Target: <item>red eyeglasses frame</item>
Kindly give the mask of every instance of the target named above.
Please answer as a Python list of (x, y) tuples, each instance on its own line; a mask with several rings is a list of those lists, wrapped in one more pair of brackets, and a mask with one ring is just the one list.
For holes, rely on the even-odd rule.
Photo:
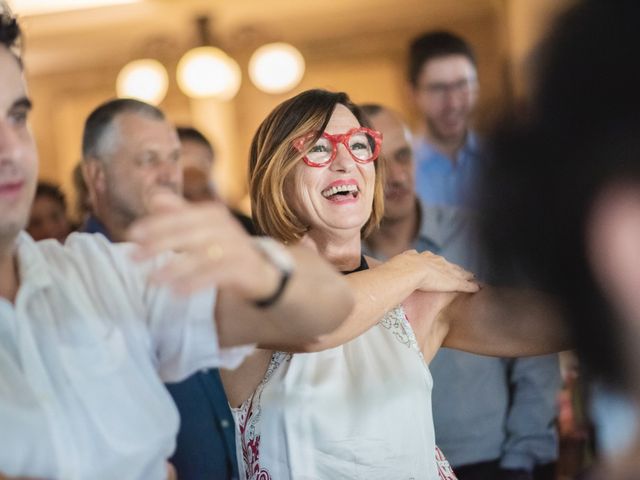
[[(321, 163), (311, 162), (305, 154), (302, 159), (308, 166), (315, 167), (323, 167), (328, 165), (337, 157), (338, 143), (342, 144), (349, 153), (355, 162), (362, 164), (366, 164), (376, 160), (379, 155), (383, 137), (381, 132), (365, 127), (355, 127), (342, 134), (330, 134), (323, 132), (320, 136), (329, 140), (333, 147), (332, 153), (328, 159)], [(351, 151), (347, 142), (348, 137), (356, 133), (364, 133), (369, 135), (374, 139), (375, 143), (374, 150), (370, 159), (364, 160), (357, 158)], [(304, 152), (306, 143), (317, 136), (317, 132), (312, 131), (294, 140), (293, 145), (300, 153)]]

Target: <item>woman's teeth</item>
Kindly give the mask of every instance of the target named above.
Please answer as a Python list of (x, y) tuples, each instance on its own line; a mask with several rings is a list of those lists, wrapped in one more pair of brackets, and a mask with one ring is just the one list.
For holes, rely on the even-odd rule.
[(331, 187), (323, 191), (322, 190), (322, 194), (326, 199), (337, 194), (347, 195), (347, 194), (351, 193), (355, 198), (358, 192), (358, 185), (350, 184), (348, 185), (342, 185)]

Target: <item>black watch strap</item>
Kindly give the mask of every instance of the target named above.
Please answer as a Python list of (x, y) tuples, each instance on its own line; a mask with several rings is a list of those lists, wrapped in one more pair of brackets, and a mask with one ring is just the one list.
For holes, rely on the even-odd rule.
[(283, 245), (269, 237), (256, 237), (253, 239), (255, 247), (259, 250), (266, 260), (272, 264), (280, 273), (280, 279), (276, 290), (269, 296), (265, 298), (253, 301), (254, 306), (261, 308), (266, 308), (276, 303), (283, 294), (289, 281), (294, 269), (294, 262), (292, 257)]
[(254, 305), (259, 308), (265, 308), (270, 306), (276, 303), (282, 295), (286, 287), (291, 275), (289, 271), (281, 271), (281, 275), (279, 283), (277, 288), (273, 294), (266, 298), (254, 301)]

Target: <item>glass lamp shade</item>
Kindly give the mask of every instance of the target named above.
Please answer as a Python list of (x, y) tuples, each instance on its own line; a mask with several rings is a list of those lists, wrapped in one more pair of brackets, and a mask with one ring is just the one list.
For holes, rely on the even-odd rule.
[(300, 52), (290, 44), (278, 42), (264, 45), (258, 48), (251, 57), (249, 64), (249, 75), (252, 81), (257, 88), (267, 93), (277, 94), (289, 91), (299, 84), (305, 71), (305, 63), (304, 58)]
[(168, 75), (166, 69), (159, 61), (151, 59), (139, 59), (131, 62), (124, 66), (118, 75), (116, 83), (116, 89), (118, 97), (126, 97), (138, 99), (157, 106), (164, 98), (167, 92), (168, 86)]
[(241, 81), (241, 71), (236, 61), (219, 48), (213, 47), (198, 47), (187, 52), (178, 63), (177, 72), (177, 79), (180, 89), (188, 96), (192, 98), (216, 98), (220, 100), (230, 100), (237, 94)]

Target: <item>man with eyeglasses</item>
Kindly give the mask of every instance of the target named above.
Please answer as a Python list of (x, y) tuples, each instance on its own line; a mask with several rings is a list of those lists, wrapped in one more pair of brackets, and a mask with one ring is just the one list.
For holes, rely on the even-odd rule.
[(478, 160), (478, 140), (469, 127), (470, 118), (476, 103), (478, 87), (475, 55), (471, 47), (461, 38), (448, 32), (439, 31), (427, 33), (415, 39), (410, 46), (408, 75), (413, 99), (422, 121), (414, 146), (417, 163), (416, 189), (420, 198), (431, 205), (471, 206), (474, 199), (474, 183), (477, 176)]

